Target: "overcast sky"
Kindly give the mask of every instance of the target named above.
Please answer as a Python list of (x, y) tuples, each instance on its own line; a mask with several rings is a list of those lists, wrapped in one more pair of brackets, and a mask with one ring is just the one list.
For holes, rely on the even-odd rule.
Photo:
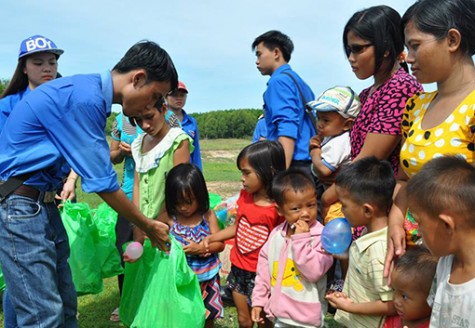
[(221, 109), (262, 108), (262, 95), (265, 90), (268, 77), (260, 75), (255, 66), (255, 55), (250, 48), (255, 37), (271, 29), (280, 30), (292, 38), (295, 48), (290, 64), (295, 70), (311, 87), (316, 95), (333, 85), (349, 85), (359, 92), (365, 87), (371, 85), (373, 80), (359, 81), (351, 71), (342, 48), (342, 31), (345, 24), (355, 11), (383, 3), (395, 8), (401, 15), (415, 0), (387, 0), (383, 1), (343, 0), (320, 1), (314, 0), (274, 0), (270, 1), (248, 0), (188, 0), (184, 1), (138, 0), (134, 1), (112, 0), (85, 0), (81, 1), (49, 0), (7, 0), (2, 3), (1, 15), (3, 27), (0, 50), (0, 78), (9, 79), (15, 70), (20, 42), (31, 35), (40, 34), (52, 39), (59, 47), (65, 50), (59, 62), (59, 71), (64, 75), (83, 73), (98, 73), (112, 68), (130, 46), (141, 39), (149, 39), (158, 43), (169, 52), (177, 68), (180, 79), (188, 86), (189, 94), (185, 109), (189, 112), (202, 112)]

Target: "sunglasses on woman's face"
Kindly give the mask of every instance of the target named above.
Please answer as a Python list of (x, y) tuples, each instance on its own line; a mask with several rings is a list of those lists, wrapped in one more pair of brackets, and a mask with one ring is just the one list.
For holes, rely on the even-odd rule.
[(351, 52), (352, 53), (356, 55), (362, 53), (364, 50), (373, 45), (370, 43), (366, 43), (368, 44), (357, 44), (347, 45), (345, 49), (347, 56), (349, 56)]

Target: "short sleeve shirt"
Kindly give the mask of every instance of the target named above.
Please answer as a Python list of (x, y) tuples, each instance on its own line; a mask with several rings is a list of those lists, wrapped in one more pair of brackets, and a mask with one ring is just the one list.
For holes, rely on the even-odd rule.
[(328, 137), (324, 138), (321, 148), (322, 152), (321, 155), (322, 159), (322, 163), (334, 173), (340, 166), (351, 162), (351, 152), (350, 137), (349, 132), (345, 132), (335, 137)]
[(475, 278), (464, 283), (457, 284), (450, 283), (450, 275), (452, 268), (454, 256), (450, 255), (445, 257), (440, 258), (437, 266), (436, 277), (431, 288), (428, 299), (428, 303), (432, 308), (430, 323), (430, 328), (449, 327), (472, 327), (475, 322)]
[(235, 247), (232, 248), (230, 256), (231, 263), (235, 266), (241, 269), (252, 272), (256, 271), (259, 252), (269, 237), (272, 230), (278, 225), (283, 222), (283, 218), (279, 216), (274, 204), (267, 206), (259, 206), (254, 203), (253, 195), (242, 189), (237, 202), (238, 207), (237, 212), (235, 243)]
[[(393, 297), (393, 293), (392, 288), (388, 286), (387, 279), (383, 277), (384, 264), (387, 247), (387, 237), (388, 227), (369, 233), (363, 235), (352, 243), (349, 252), (349, 266), (343, 289), (343, 291), (354, 303), (362, 303), (371, 302), (379, 300), (384, 301), (392, 301)], [(346, 312), (342, 310), (337, 310), (335, 317), (336, 321), (349, 327), (383, 327), (385, 316), (373, 316), (359, 315)]]
[[(379, 87), (370, 95), (370, 88), (363, 90), (360, 95), (360, 100), (362, 105), (360, 113), (355, 120), (351, 133), (351, 137), (352, 159), (356, 158), (361, 151), (368, 133), (391, 135), (397, 136), (402, 134), (400, 126), (404, 109), (408, 99), (417, 92), (422, 91), (422, 86), (410, 75), (401, 67), (391, 78)], [(388, 158), (396, 175), (398, 170), (400, 146), (397, 146)]]
[(147, 152), (142, 152), (143, 139), (146, 134), (139, 135), (133, 142), (131, 147), (133, 158), (136, 164), (136, 171), (138, 172), (139, 184), (139, 208), (145, 216), (151, 219), (155, 219), (160, 212), (164, 204), (165, 198), (165, 181), (167, 173), (174, 167), (173, 156), (176, 150), (184, 140), (190, 141), (190, 154), (193, 149), (191, 143), (191, 139), (184, 131), (179, 128), (171, 128), (165, 137), (152, 149)]
[(421, 124), (428, 107), (436, 96), (438, 92), (424, 93), (412, 97), (408, 102), (403, 115), (403, 119), (401, 124), (403, 136), (405, 141), (401, 150), (400, 158), (401, 166), (409, 178), (415, 175), (422, 167), (426, 163), (432, 159), (444, 155), (458, 155), (463, 157), (470, 163), (475, 163), (475, 133), (471, 131), (475, 130), (475, 89), (466, 97), (442, 123), (435, 127), (428, 129), (423, 129)]

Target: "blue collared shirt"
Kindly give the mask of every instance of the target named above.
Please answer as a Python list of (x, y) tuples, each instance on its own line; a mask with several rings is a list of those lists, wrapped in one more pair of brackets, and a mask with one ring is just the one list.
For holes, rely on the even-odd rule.
[(254, 143), (258, 141), (262, 138), (266, 139), (267, 137), (267, 132), (266, 123), (264, 118), (260, 118), (257, 122), (255, 128), (252, 140), (253, 144)]
[(0, 100), (0, 130), (1, 132), (3, 128), (7, 119), (10, 115), (13, 109), (18, 102), (31, 92), (30, 88), (28, 86), (26, 89), (15, 94), (10, 95)]
[(274, 141), (283, 136), (291, 138), (295, 140), (295, 147), (293, 160), (304, 161), (311, 161), (308, 147), (310, 138), (316, 134), (316, 130), (306, 112), (297, 87), (293, 80), (282, 72), (289, 72), (297, 80), (305, 98), (306, 102), (314, 100), (314, 94), (310, 88), (291, 68), (289, 64), (284, 64), (277, 69), (272, 75), (267, 84), (267, 88), (264, 94), (264, 103), (265, 117), (267, 129), (267, 139)]
[(117, 177), (110, 160), (109, 148), (104, 132), (107, 118), (110, 114), (113, 94), (112, 75), (108, 72), (102, 75), (94, 74), (65, 77), (41, 85), (20, 101), (10, 115), (0, 135), (0, 180), (6, 180), (10, 177), (34, 171), (39, 171), (25, 183), (41, 190), (54, 191), (64, 174), (61, 169), (66, 161), (81, 178), (83, 190), (87, 192), (111, 192), (119, 189)]
[(190, 116), (183, 110), (183, 119), (181, 123), (182, 128), (193, 140), (194, 151), (190, 154), (190, 162), (194, 164), (202, 170), (202, 162), (200, 149), (198, 128), (196, 120), (194, 117)]

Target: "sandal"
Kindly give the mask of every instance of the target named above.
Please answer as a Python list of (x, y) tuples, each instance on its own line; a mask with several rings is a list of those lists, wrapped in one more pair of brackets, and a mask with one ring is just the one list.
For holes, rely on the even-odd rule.
[(120, 308), (116, 308), (111, 314), (110, 319), (110, 321), (115, 322), (120, 322), (119, 309)]

